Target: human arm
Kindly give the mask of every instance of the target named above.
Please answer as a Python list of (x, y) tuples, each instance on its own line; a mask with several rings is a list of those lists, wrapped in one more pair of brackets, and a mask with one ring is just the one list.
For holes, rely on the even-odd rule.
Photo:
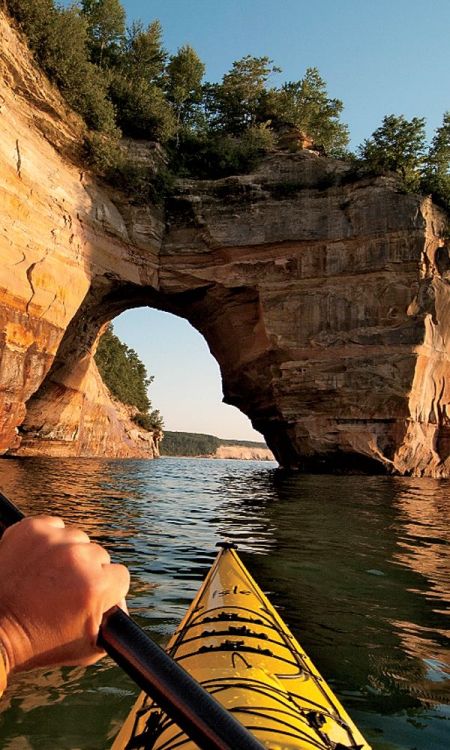
[(43, 666), (92, 664), (104, 654), (96, 645), (99, 628), (104, 612), (123, 600), (129, 588), (129, 575), (125, 566), (111, 564), (109, 555), (103, 547), (91, 542), (88, 536), (81, 530), (65, 526), (61, 519), (53, 517), (36, 517), (25, 519), (6, 530), (0, 542), (0, 651), (3, 655), (6, 674)]

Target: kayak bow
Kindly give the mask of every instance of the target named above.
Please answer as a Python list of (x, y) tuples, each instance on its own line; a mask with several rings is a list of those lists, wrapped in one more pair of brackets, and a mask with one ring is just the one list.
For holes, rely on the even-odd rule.
[[(240, 721), (267, 749), (275, 750), (371, 750), (369, 746), (336, 697), (247, 570), (231, 545), (225, 545), (218, 555), (196, 597), (167, 647), (168, 653), (178, 662)], [(197, 747), (158, 706), (145, 695), (141, 694), (116, 739), (111, 750), (193, 750)]]

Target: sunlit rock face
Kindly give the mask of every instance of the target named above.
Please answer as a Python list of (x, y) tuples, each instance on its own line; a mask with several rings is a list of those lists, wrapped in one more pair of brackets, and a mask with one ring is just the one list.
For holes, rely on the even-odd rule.
[[(37, 452), (55, 455), (155, 455), (158, 446), (145, 446), (110, 400), (98, 378), (92, 356), (102, 326), (127, 308), (149, 305), (186, 318), (203, 334), (222, 371), (224, 400), (239, 407), (265, 437), (281, 466), (320, 471), (391, 471), (448, 476), (450, 468), (450, 436), (448, 432), (447, 318), (450, 314), (448, 250), (445, 245), (445, 215), (427, 199), (403, 192), (393, 177), (356, 180), (349, 165), (306, 151), (273, 154), (254, 174), (215, 181), (181, 181), (165, 206), (139, 206), (77, 167), (82, 127), (36, 70), (16, 36), (2, 19), (0, 114), (0, 217), (2, 362), (0, 372), (2, 406), (0, 449), (20, 454)], [(139, 159), (147, 147), (139, 144)]]
[[(123, 211), (132, 229), (127, 228), (124, 217), (111, 199), (76, 165), (84, 133), (82, 124), (67, 108), (31, 61), (29, 53), (0, 13), (0, 256), (0, 321), (1, 343), (0, 386), (0, 452), (20, 449), (20, 454), (139, 456), (157, 455), (159, 435), (142, 434), (125, 414), (119, 413), (100, 382), (91, 356), (101, 326), (110, 314), (105, 306), (94, 321), (89, 319), (89, 307), (111, 291), (115, 283), (152, 283), (157, 273), (151, 233), (159, 236), (162, 226), (161, 211), (155, 208), (145, 222), (146, 237), (141, 234), (138, 209), (127, 205)], [(76, 318), (76, 331), (69, 324)]]

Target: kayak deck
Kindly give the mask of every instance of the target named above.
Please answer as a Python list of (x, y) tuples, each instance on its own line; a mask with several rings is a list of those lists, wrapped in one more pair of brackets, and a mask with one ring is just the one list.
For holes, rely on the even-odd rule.
[[(323, 678), (244, 566), (234, 549), (226, 547), (219, 553), (189, 610), (167, 646), (168, 652), (270, 750), (371, 750), (369, 746)], [(193, 750), (198, 747), (145, 695), (141, 694), (113, 744), (112, 750)]]

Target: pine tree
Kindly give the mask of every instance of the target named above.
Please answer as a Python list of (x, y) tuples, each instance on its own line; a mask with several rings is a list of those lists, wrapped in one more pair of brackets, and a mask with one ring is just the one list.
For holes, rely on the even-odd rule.
[(158, 410), (151, 410), (151, 403), (148, 396), (147, 389), (153, 381), (153, 376), (149, 376), (145, 366), (135, 351), (122, 342), (114, 333), (111, 323), (100, 339), (95, 356), (95, 360), (103, 381), (114, 396), (123, 403), (135, 407), (139, 411), (132, 419), (144, 429), (162, 429), (163, 421)]
[(242, 134), (247, 128), (255, 125), (260, 119), (258, 115), (270, 75), (280, 71), (268, 57), (255, 57), (248, 55), (234, 62), (230, 71), (223, 76), (222, 83), (214, 85), (208, 84), (205, 88), (205, 104), (212, 126), (234, 135)]
[(92, 61), (100, 66), (108, 66), (117, 55), (125, 34), (125, 11), (119, 0), (81, 0), (81, 9), (86, 18), (87, 22)]
[(382, 124), (372, 135), (369, 139), (365, 140), (359, 149), (361, 157), (371, 169), (378, 173), (390, 171), (395, 172), (401, 176), (406, 186), (411, 189), (418, 189), (420, 182), (420, 171), (423, 165), (425, 148), (425, 119), (414, 117), (409, 121), (403, 116), (388, 115), (384, 117)]
[(349, 141), (348, 127), (339, 120), (343, 107), (342, 101), (328, 96), (325, 82), (322, 78), (317, 68), (308, 68), (303, 78), (298, 81), (285, 83), (279, 90), (273, 89), (268, 92), (265, 100), (266, 118), (271, 120), (276, 129), (277, 123), (286, 123), (294, 126), (313, 139), (316, 144), (322, 147), (331, 155), (342, 155)]
[(175, 112), (178, 131), (182, 125), (195, 124), (197, 118), (199, 106), (202, 99), (202, 83), (205, 67), (195, 51), (190, 45), (184, 45), (178, 50), (177, 54), (171, 57), (167, 67), (167, 97), (172, 104)]
[(443, 123), (436, 131), (429, 150), (425, 160), (425, 166), (423, 172), (421, 188), (430, 193), (450, 211), (450, 110), (443, 115)]
[(143, 78), (150, 84), (161, 85), (168, 55), (162, 44), (162, 29), (159, 21), (155, 20), (145, 28), (140, 21), (134, 22), (127, 32), (122, 59), (122, 71), (127, 78)]

